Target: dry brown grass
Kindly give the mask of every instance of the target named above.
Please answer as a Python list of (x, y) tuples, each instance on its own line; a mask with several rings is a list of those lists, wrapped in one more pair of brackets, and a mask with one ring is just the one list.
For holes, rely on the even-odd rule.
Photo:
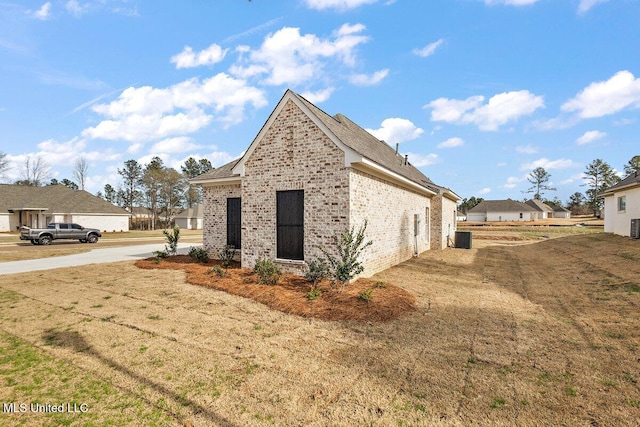
[[(0, 277), (0, 330), (19, 338), (63, 364), (113, 385), (114, 392), (140, 400), (148, 411), (160, 412), (178, 425), (264, 426), (404, 425), (477, 426), (636, 426), (640, 417), (640, 242), (602, 233), (547, 240), (529, 245), (431, 251), (371, 278), (395, 284), (415, 296), (417, 311), (387, 322), (325, 321), (286, 314), (256, 302), (210, 288), (188, 284), (185, 272), (176, 270), (141, 270), (129, 262)], [(132, 407), (120, 408), (105, 400), (89, 397), (79, 388), (73, 395), (61, 387), (47, 395), (51, 402), (85, 398), (102, 421), (123, 410), (133, 417), (129, 425), (140, 425), (146, 418)], [(0, 396), (25, 401), (31, 396), (0, 373)], [(0, 413), (1, 426), (26, 422), (17, 414)], [(30, 418), (28, 425), (50, 425), (53, 418), (39, 413)], [(84, 420), (78, 415), (61, 420), (82, 425)], [(7, 352), (0, 339), (0, 357)], [(45, 374), (40, 388), (50, 380)]]
[[(313, 286), (302, 277), (289, 274), (284, 274), (275, 286), (258, 284), (256, 276), (251, 269), (231, 268), (225, 271), (221, 278), (212, 270), (212, 266), (220, 266), (220, 262), (212, 261), (206, 264), (197, 263), (185, 254), (163, 259), (160, 263), (150, 259), (136, 261), (135, 265), (140, 268), (149, 269), (170, 269), (186, 271), (186, 281), (192, 284), (220, 290), (256, 301), (276, 310), (295, 315), (333, 321), (348, 320), (377, 322), (395, 319), (416, 310), (415, 299), (409, 292), (394, 285), (367, 279), (359, 279), (347, 285), (343, 289), (332, 285), (328, 280), (322, 281), (315, 286), (322, 294), (314, 300), (307, 298)], [(362, 292), (370, 292), (370, 298), (364, 299), (360, 297)]]

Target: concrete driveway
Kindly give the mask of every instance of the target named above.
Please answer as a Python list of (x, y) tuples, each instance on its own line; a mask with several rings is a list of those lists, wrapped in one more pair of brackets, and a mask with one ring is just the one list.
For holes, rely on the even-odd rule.
[[(81, 266), (90, 264), (114, 262), (134, 260), (147, 258), (153, 256), (153, 251), (164, 250), (164, 243), (159, 242), (154, 244), (135, 245), (94, 249), (89, 252), (78, 254), (46, 258), (7, 262), (0, 263), (0, 275), (55, 269), (57, 268)], [(182, 254), (186, 254), (193, 243), (178, 243), (178, 253)]]

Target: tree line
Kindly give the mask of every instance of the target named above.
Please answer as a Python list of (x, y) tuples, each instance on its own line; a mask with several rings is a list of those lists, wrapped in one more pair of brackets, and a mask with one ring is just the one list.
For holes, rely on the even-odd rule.
[[(189, 183), (190, 179), (214, 169), (211, 163), (208, 159), (197, 160), (190, 156), (180, 168), (180, 172), (163, 164), (162, 159), (156, 156), (147, 164), (141, 164), (133, 159), (125, 161), (122, 167), (117, 170), (123, 181), (116, 185), (107, 184), (95, 195), (134, 214), (131, 227), (154, 229), (172, 224), (177, 214), (185, 208), (190, 208), (202, 201), (202, 189)], [(40, 156), (33, 157), (28, 156), (18, 168), (19, 178), (13, 184), (32, 186), (62, 185), (75, 190), (84, 190), (89, 167), (85, 157), (81, 157), (76, 160), (72, 172), (72, 179), (65, 178), (60, 180), (51, 177), (51, 165)], [(9, 162), (5, 153), (0, 152), (0, 177), (9, 169)], [(138, 220), (136, 214), (138, 209), (142, 209), (144, 219)]]
[[(134, 214), (132, 228), (142, 227), (152, 229), (160, 227), (165, 227), (172, 223), (179, 212), (185, 208), (190, 208), (197, 204), (202, 202), (202, 189), (189, 183), (190, 179), (209, 171), (214, 168), (208, 159), (197, 160), (192, 157), (188, 158), (181, 167), (181, 172), (164, 164), (161, 158), (155, 156), (148, 164), (144, 165), (132, 159), (125, 161), (122, 168), (118, 168), (118, 173), (122, 179), (122, 183), (115, 188), (110, 184), (105, 185), (103, 191), (99, 191), (96, 195)], [(137, 221), (135, 211), (138, 207), (143, 209), (143, 221)]]
[[(550, 205), (556, 205), (563, 206), (571, 211), (573, 215), (593, 214), (597, 216), (603, 208), (603, 202), (602, 193), (622, 180), (613, 167), (601, 159), (596, 159), (589, 163), (583, 173), (584, 182), (581, 186), (588, 187), (584, 194), (580, 192), (573, 193), (564, 205), (557, 196), (552, 199), (544, 198), (545, 192), (558, 190), (550, 185), (551, 174), (541, 167), (535, 168), (526, 178), (531, 185), (524, 193), (533, 194), (533, 198), (540, 200)], [(640, 172), (640, 155), (636, 155), (623, 165), (623, 177)], [(465, 213), (485, 199), (473, 197), (463, 199), (459, 206), (460, 210)]]

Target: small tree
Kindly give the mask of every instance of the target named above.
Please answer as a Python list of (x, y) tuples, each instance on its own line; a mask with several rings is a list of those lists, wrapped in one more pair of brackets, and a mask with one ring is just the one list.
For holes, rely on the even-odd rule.
[(365, 242), (365, 234), (367, 226), (367, 221), (365, 220), (364, 224), (357, 230), (353, 227), (344, 230), (338, 235), (331, 236), (339, 257), (333, 256), (330, 252), (321, 247), (319, 249), (323, 254), (329, 266), (331, 276), (333, 280), (339, 282), (342, 288), (357, 275), (364, 271), (364, 267), (359, 259), (365, 249), (374, 243), (370, 241)]
[(624, 170), (625, 176), (627, 176), (637, 172), (640, 172), (640, 155), (634, 155), (624, 166)]
[(165, 246), (165, 250), (168, 255), (177, 255), (178, 244), (180, 232), (180, 227), (176, 225), (173, 227), (173, 231), (171, 234), (168, 230), (163, 230), (163, 234), (164, 234), (167, 240), (167, 244)]
[(544, 191), (556, 191), (556, 188), (551, 187), (547, 184), (552, 176), (542, 167), (536, 167), (527, 177), (527, 181), (533, 185), (525, 192), (530, 193), (534, 193), (534, 199), (541, 200)]

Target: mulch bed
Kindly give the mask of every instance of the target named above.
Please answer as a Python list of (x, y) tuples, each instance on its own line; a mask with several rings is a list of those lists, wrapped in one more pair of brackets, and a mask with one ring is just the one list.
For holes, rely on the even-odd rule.
[[(234, 295), (252, 299), (274, 309), (290, 314), (327, 320), (351, 320), (365, 322), (389, 321), (416, 310), (415, 297), (405, 290), (391, 284), (365, 279), (359, 279), (345, 286), (343, 290), (332, 287), (330, 281), (323, 281), (317, 285), (323, 294), (311, 302), (307, 297), (312, 285), (302, 277), (284, 273), (277, 284), (272, 286), (259, 284), (256, 276), (251, 269), (241, 268), (237, 265), (230, 267), (226, 272), (224, 277), (220, 277), (211, 269), (221, 263), (213, 260), (206, 264), (198, 263), (186, 255), (178, 255), (163, 259), (158, 264), (153, 258), (136, 261), (135, 266), (144, 269), (165, 269), (182, 270), (187, 273), (187, 282), (195, 285), (207, 287), (227, 292)], [(367, 301), (360, 297), (361, 292), (371, 290), (371, 298)]]

